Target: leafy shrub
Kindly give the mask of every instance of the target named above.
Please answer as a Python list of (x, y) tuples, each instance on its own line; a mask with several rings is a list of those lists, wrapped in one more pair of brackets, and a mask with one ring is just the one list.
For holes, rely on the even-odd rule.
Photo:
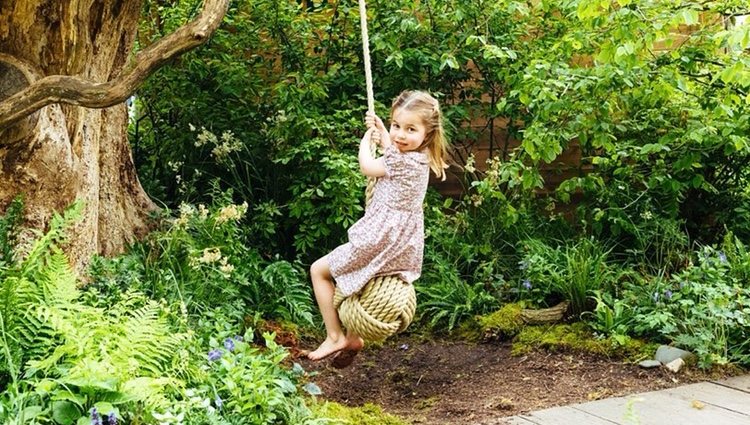
[[(652, 284), (627, 286), (622, 296), (633, 309), (632, 326), (633, 333), (657, 338), (661, 336), (681, 347), (694, 352), (699, 357), (699, 365), (703, 367), (734, 362), (746, 364), (749, 358), (747, 340), (749, 330), (747, 318), (750, 313), (750, 294), (746, 282), (736, 278), (735, 263), (740, 271), (747, 260), (747, 253), (739, 256), (735, 253), (733, 262), (729, 261), (725, 253), (709, 246), (705, 246), (695, 253), (695, 262), (669, 279), (654, 279)], [(736, 249), (739, 241), (728, 239)], [(736, 250), (742, 252), (744, 248)]]
[[(205, 355), (206, 379), (185, 392), (188, 397), (185, 415), (186, 420), (190, 423), (210, 423), (219, 419), (228, 424), (287, 424), (310, 425), (326, 423), (326, 421), (319, 419), (306, 407), (298, 389), (298, 381), (304, 372), (298, 364), (291, 371), (282, 367), (281, 363), (289, 355), (286, 350), (275, 343), (273, 334), (264, 334), (264, 352), (250, 345), (253, 335), (252, 330), (248, 330), (243, 337), (220, 334), (213, 335), (210, 344), (212, 349)], [(163, 414), (160, 419), (172, 418), (182, 412), (170, 411)]]
[(575, 317), (593, 308), (592, 297), (596, 291), (607, 289), (614, 277), (611, 268), (607, 263), (607, 252), (594, 239), (582, 238), (573, 244), (562, 247), (552, 247), (538, 240), (529, 240), (522, 242), (522, 249), (525, 254), (520, 263), (523, 279), (519, 288), (519, 296), (523, 299), (527, 299), (536, 305), (551, 305), (562, 299), (570, 301), (569, 312)]
[[(232, 303), (211, 309), (194, 322), (185, 310), (178, 310), (169, 304), (152, 300), (133, 290), (115, 293), (118, 284), (130, 282), (132, 269), (125, 276), (107, 275), (111, 279), (88, 287), (83, 296), (76, 276), (58, 247), (65, 239), (64, 228), (80, 214), (78, 203), (63, 216), (54, 216), (48, 232), (33, 243), (23, 260), (4, 269), (0, 313), (0, 359), (4, 367), (0, 389), (0, 422), (17, 424), (46, 423), (64, 425), (95, 422), (110, 425), (117, 423), (175, 423), (216, 424), (248, 423), (313, 425), (328, 422), (308, 410), (298, 389), (300, 368), (289, 371), (281, 365), (288, 352), (274, 344), (272, 335), (267, 335), (264, 350), (249, 345), (254, 331), (247, 330), (244, 341), (233, 338), (245, 311)], [(223, 341), (222, 361), (216, 364), (216, 350)], [(105, 287), (108, 291), (96, 293), (98, 287)], [(207, 358), (207, 346), (214, 350)]]
[(141, 297), (103, 309), (82, 305), (79, 300), (78, 281), (67, 260), (57, 247), (64, 239), (63, 228), (80, 214), (80, 203), (61, 216), (55, 216), (51, 222), (50, 230), (33, 244), (24, 260), (7, 271), (3, 281), (2, 356), (11, 378), (6, 395), (2, 401), (3, 420), (20, 416), (20, 423), (44, 421), (66, 424), (88, 417), (90, 409), (96, 407), (101, 413), (122, 418), (123, 412), (139, 405), (148, 413), (165, 402), (166, 387), (175, 383), (175, 359), (186, 340), (186, 334), (174, 332), (169, 326), (162, 307)]
[(446, 275), (443, 280), (430, 284), (421, 284), (416, 286), (419, 297), (418, 307), (420, 311), (419, 315), (424, 319), (429, 326), (437, 330), (447, 332), (451, 331), (464, 320), (480, 314), (486, 314), (498, 306), (498, 299), (485, 289), (482, 283), (469, 284)]
[(144, 241), (133, 247), (129, 254), (110, 260), (98, 259), (92, 268), (93, 285), (101, 291), (107, 291), (114, 296), (126, 288), (137, 288), (156, 299), (165, 299), (190, 313), (204, 312), (216, 305), (231, 305), (241, 299), (254, 312), (301, 323), (312, 324), (312, 305), (309, 285), (299, 267), (283, 260), (265, 261), (261, 252), (245, 245), (240, 220), (246, 211), (247, 205), (227, 204), (231, 194), (217, 195), (217, 202), (212, 206), (182, 204), (179, 209), (179, 215), (173, 218), (167, 216), (165, 229), (152, 232)]

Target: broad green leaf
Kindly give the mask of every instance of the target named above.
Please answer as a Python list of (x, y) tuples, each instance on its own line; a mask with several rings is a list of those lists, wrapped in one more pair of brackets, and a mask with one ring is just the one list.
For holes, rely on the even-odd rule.
[(683, 24), (690, 25), (694, 25), (699, 23), (700, 16), (698, 11), (690, 9), (683, 9), (680, 14), (681, 20)]
[(114, 406), (110, 403), (106, 402), (96, 402), (94, 406), (100, 414), (104, 415), (108, 415), (114, 411), (115, 410)]
[(83, 414), (82, 410), (73, 403), (68, 401), (55, 401), (52, 406), (53, 414), (53, 420), (57, 423), (63, 425), (72, 425)]
[(322, 391), (318, 385), (314, 383), (310, 382), (310, 383), (305, 384), (303, 388), (307, 393), (314, 396), (321, 395), (322, 395)]

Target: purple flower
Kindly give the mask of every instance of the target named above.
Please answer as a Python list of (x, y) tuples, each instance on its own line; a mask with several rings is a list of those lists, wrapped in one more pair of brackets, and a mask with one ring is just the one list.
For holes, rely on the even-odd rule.
[(722, 251), (721, 250), (718, 254), (719, 261), (722, 263), (727, 263), (727, 259), (726, 254)]
[(667, 289), (664, 293), (664, 297), (668, 300), (670, 300), (672, 298), (673, 294), (671, 290)]
[(107, 421), (108, 425), (117, 425), (117, 419), (114, 411), (107, 416)]
[(234, 340), (230, 338), (226, 338), (224, 341), (224, 347), (230, 352), (232, 352), (235, 348), (235, 344)]
[(239, 335), (236, 335), (232, 338), (236, 341), (240, 342), (244, 341), (243, 337)]
[(101, 417), (99, 413), (96, 408), (95, 406), (91, 411), (90, 414), (91, 421), (91, 425), (102, 425), (102, 422)]
[(216, 394), (215, 400), (215, 404), (218, 409), (221, 409), (223, 405), (223, 400), (217, 395)]
[(219, 349), (215, 349), (208, 352), (208, 360), (212, 362), (218, 360), (222, 357), (222, 353)]
[(524, 279), (522, 283), (522, 285), (525, 289), (530, 290), (532, 287), (532, 285), (529, 279)]

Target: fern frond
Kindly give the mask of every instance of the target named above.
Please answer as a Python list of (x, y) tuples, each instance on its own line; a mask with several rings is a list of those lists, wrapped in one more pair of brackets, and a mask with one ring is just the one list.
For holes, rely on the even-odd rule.
[(77, 276), (69, 264), (67, 259), (60, 249), (56, 247), (52, 247), (50, 256), (46, 261), (45, 267), (40, 271), (37, 277), (39, 285), (44, 292), (45, 305), (68, 305), (78, 298), (80, 294), (77, 286), (78, 282)]
[(183, 345), (186, 339), (185, 334), (175, 333), (171, 330), (167, 321), (161, 311), (161, 306), (154, 302), (150, 302), (121, 319), (119, 327), (120, 331), (111, 341), (111, 353), (114, 363), (127, 364), (132, 360), (136, 360), (141, 371), (154, 376), (160, 376), (171, 366), (174, 355)]
[(44, 260), (53, 245), (58, 245), (65, 240), (65, 230), (80, 217), (83, 207), (83, 202), (76, 202), (66, 209), (62, 216), (55, 213), (49, 223), (49, 230), (35, 241), (30, 250), (27, 256), (21, 264), (20, 268), (23, 275), (28, 276), (41, 268), (44, 264)]

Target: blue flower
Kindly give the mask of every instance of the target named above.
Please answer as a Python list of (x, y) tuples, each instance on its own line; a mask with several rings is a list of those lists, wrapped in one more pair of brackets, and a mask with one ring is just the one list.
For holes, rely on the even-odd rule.
[(718, 254), (719, 261), (724, 264), (727, 263), (727, 259), (726, 254), (722, 251), (721, 250)]
[(215, 400), (215, 404), (218, 409), (221, 409), (223, 405), (223, 400), (217, 395), (216, 394)]
[(108, 415), (107, 420), (108, 425), (117, 425), (117, 420), (116, 416), (114, 412), (113, 412)]
[(232, 338), (236, 341), (240, 342), (244, 341), (243, 337), (239, 335), (236, 335)]
[(664, 297), (668, 300), (670, 300), (672, 298), (673, 294), (671, 290), (667, 289), (664, 293)]
[(532, 287), (532, 285), (529, 279), (524, 279), (522, 283), (522, 285), (525, 289), (530, 290)]
[(99, 413), (96, 408), (97, 407), (93, 407), (90, 413), (91, 425), (102, 425), (102, 422), (101, 417)]
[(233, 351), (235, 347), (235, 343), (234, 340), (230, 338), (226, 338), (224, 341), (224, 347), (230, 352), (232, 352)]
[(212, 362), (215, 361), (219, 360), (222, 356), (223, 353), (219, 350), (215, 349), (208, 352), (208, 360)]

